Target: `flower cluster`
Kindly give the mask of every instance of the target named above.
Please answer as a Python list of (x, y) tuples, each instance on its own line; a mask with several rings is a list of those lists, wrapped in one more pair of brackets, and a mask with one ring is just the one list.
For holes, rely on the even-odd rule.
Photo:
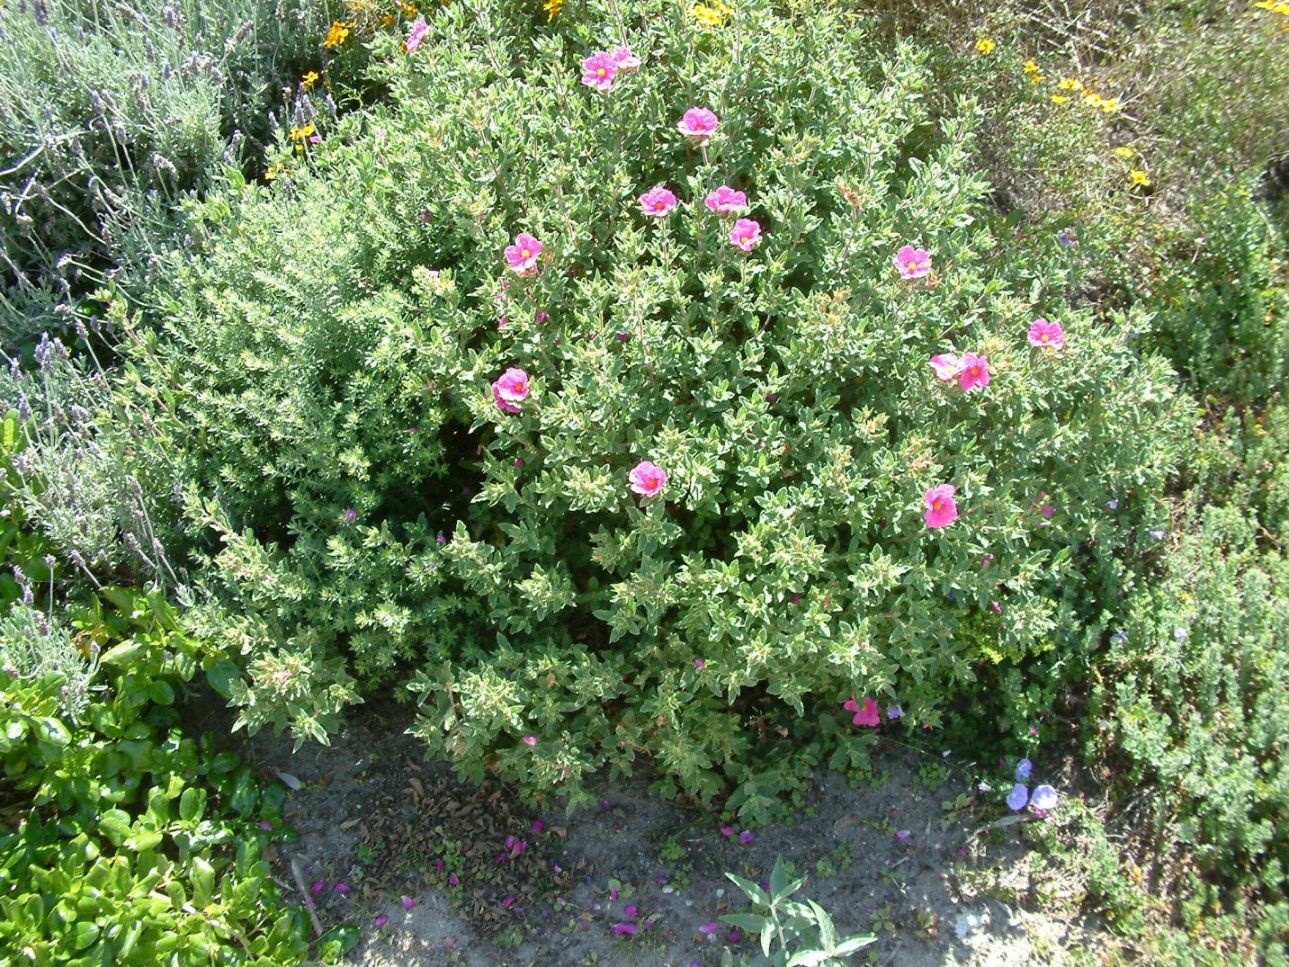
[(582, 62), (582, 84), (605, 94), (612, 89), (619, 75), (629, 74), (639, 68), (642, 60), (627, 47), (620, 46), (611, 52), (602, 50), (596, 52)]
[(1013, 811), (1020, 812), (1027, 807), (1037, 818), (1044, 818), (1055, 809), (1059, 801), (1059, 793), (1051, 786), (1047, 784), (1037, 785), (1031, 794), (1027, 784), (1032, 774), (1032, 763), (1027, 757), (1017, 761), (1013, 776), (1014, 785), (1006, 797), (1006, 803)]

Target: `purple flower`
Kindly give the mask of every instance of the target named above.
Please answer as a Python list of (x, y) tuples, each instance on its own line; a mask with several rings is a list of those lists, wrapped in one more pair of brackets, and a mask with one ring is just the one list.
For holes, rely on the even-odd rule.
[(1037, 813), (1039, 812), (1046, 813), (1055, 808), (1059, 799), (1059, 793), (1049, 785), (1044, 784), (1037, 787), (1030, 801), (1030, 808)]
[(352, 887), (344, 882), (337, 882), (334, 886), (334, 891), (342, 895), (349, 895), (352, 891)]
[(1116, 499), (1110, 499), (1106, 505), (1108, 510), (1113, 511), (1117, 511), (1120, 502)]
[(1032, 762), (1027, 758), (1023, 758), (1017, 762), (1014, 772), (1014, 778), (1016, 782), (1024, 782), (1029, 780), (1032, 774)]
[(1024, 809), (1029, 797), (1028, 789), (1024, 784), (1017, 782), (1006, 798), (1007, 805), (1014, 811), (1020, 811)]
[(622, 922), (614, 925), (612, 929), (614, 934), (621, 935), (635, 935), (638, 929), (637, 925), (633, 923)]
[(272, 825), (269, 821), (265, 820), (261, 820), (258, 824), (259, 828), (262, 830), (268, 831), (272, 829)]
[(1076, 240), (1073, 235), (1071, 229), (1067, 228), (1063, 228), (1058, 232), (1056, 237), (1059, 244), (1065, 247), (1069, 247), (1076, 244)]
[(544, 823), (539, 819), (535, 819), (532, 823), (531, 827), (534, 834), (540, 834), (544, 829)]
[(739, 833), (738, 838), (739, 844), (746, 845), (750, 843), (754, 840), (754, 836), (749, 830), (745, 830)]
[(400, 898), (405, 910), (411, 910), (415, 905), (415, 901), (411, 896), (405, 895)]
[(634, 904), (629, 904), (624, 907), (624, 915), (630, 917), (635, 917), (637, 914), (637, 908)]
[(388, 922), (388, 916), (383, 913), (379, 913), (373, 920), (373, 926), (377, 929), (383, 928)]
[(731, 930), (726, 938), (730, 944), (736, 944), (741, 940), (741, 935), (735, 930)]
[(460, 886), (460, 879), (457, 874), (453, 873), (449, 877), (449, 881), (450, 885), (455, 886)]
[(325, 883), (321, 880), (316, 880), (312, 885), (311, 891), (314, 896), (321, 894), (325, 888)]
[(904, 843), (911, 837), (911, 831), (906, 829), (895, 831), (895, 840), (899, 843)]
[(887, 719), (893, 721), (902, 718), (903, 714), (904, 714), (902, 708), (899, 704), (891, 704), (887, 710)]
[(696, 669), (701, 670), (705, 667), (705, 662), (703, 659), (699, 658), (694, 660), (693, 664)]
[(721, 826), (720, 831), (723, 837), (728, 838), (732, 837), (735, 831), (734, 831), (733, 827), (727, 826)]
[(703, 925), (699, 928), (700, 932), (709, 936), (713, 935), (719, 931), (721, 925), (717, 922), (710, 922)]
[(447, 539), (444, 534), (440, 532), (436, 535), (436, 540), (438, 544), (442, 545), (447, 543)]
[(502, 907), (508, 909), (516, 903), (516, 898), (513, 896), (506, 896), (501, 902)]
[(354, 508), (346, 508), (344, 511), (342, 516), (346, 524), (353, 524), (356, 520), (358, 515)]

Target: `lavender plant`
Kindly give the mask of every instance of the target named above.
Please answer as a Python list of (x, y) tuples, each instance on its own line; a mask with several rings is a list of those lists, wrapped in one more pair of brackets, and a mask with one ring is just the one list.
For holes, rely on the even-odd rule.
[(660, 771), (659, 789), (707, 798), (732, 791), (731, 809), (759, 818), (819, 761), (853, 762), (883, 720), (869, 708), (898, 705), (906, 724), (934, 727), (960, 698), (1010, 699), (976, 682), (1058, 680), (1078, 669), (1089, 575), (1114, 574), (1116, 555), (1151, 517), (1184, 423), (1167, 366), (1129, 344), (1142, 319), (1070, 304), (1068, 250), (1055, 238), (1020, 235), (988, 205), (988, 183), (971, 168), (978, 106), (964, 99), (945, 117), (927, 109), (927, 53), (911, 42), (886, 50), (852, 25), (821, 13), (790, 20), (751, 0), (715, 29), (658, 0), (624, 15), (616, 4), (582, 4), (577, 21), (541, 27), (502, 4), (453, 5), (429, 15), (415, 45), (374, 39), (371, 71), (392, 92), (388, 106), (342, 120), (315, 143), (282, 143), (272, 188), (238, 184), (192, 211), (200, 254), (175, 260), (156, 292), (158, 334), (135, 347), (138, 378), (166, 402), (153, 414), (184, 493), (207, 589), (235, 615), (230, 633), (250, 673), (239, 696), (243, 724), (312, 730), (268, 674), (296, 662), (327, 670), (314, 687), (335, 699), (349, 684), (407, 683), (423, 704), (418, 734), (470, 776), (493, 770), (535, 793), (582, 794), (581, 778), (601, 766), (627, 773), (646, 758)]

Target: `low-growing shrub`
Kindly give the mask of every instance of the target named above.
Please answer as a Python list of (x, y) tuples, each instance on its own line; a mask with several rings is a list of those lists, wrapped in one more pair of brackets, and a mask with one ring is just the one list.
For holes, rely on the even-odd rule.
[[(745, 2), (726, 28), (708, 29), (666, 3), (645, 4), (623, 25), (610, 5), (584, 4), (569, 26), (538, 27), (501, 4), (454, 5), (433, 13), (420, 50), (376, 38), (371, 68), (392, 92), (389, 106), (343, 120), (305, 152), (283, 151), (272, 189), (237, 183), (193, 212), (199, 251), (176, 262), (157, 292), (156, 329), (138, 336), (132, 385), (155, 388), (161, 451), (175, 453), (210, 588), (228, 608), (211, 626), (251, 671), (238, 694), (243, 722), (315, 734), (352, 689), (408, 680), (424, 706), (418, 732), (469, 776), (493, 769), (530, 791), (557, 790), (578, 801), (582, 776), (604, 765), (626, 773), (643, 756), (659, 767), (661, 790), (709, 798), (737, 786), (735, 808), (756, 817), (818, 762), (860, 753), (878, 714), (930, 726), (990, 668), (1077, 672), (1084, 573), (1098, 574), (1151, 514), (1181, 423), (1167, 366), (1128, 344), (1139, 319), (1077, 311), (1066, 302), (1067, 251), (1057, 238), (1021, 236), (987, 204), (988, 185), (969, 167), (978, 107), (965, 100), (949, 118), (928, 113), (926, 54), (910, 43), (880, 52), (872, 38), (823, 14), (788, 22), (764, 3)], [(626, 41), (641, 63), (633, 70), (593, 54)]]
[[(1289, 775), (1280, 750), (1289, 717), (1289, 656), (1283, 646), (1289, 631), (1289, 566), (1280, 550), (1259, 548), (1259, 523), (1240, 506), (1207, 507), (1195, 532), (1184, 537), (1167, 558), (1167, 574), (1136, 592), (1123, 627), (1115, 632), (1093, 696), (1092, 721), (1100, 723), (1091, 752), (1099, 760), (1116, 765), (1116, 787), (1126, 789), (1149, 782), (1150, 842), (1159, 868), (1154, 872), (1163, 891), (1179, 900), (1179, 913), (1190, 927), (1221, 908), (1253, 897), (1262, 902), (1249, 906), (1250, 926), (1265, 951), (1282, 951), (1289, 940), (1289, 908), (1284, 899), (1289, 882)], [(1198, 871), (1212, 885), (1197, 895), (1189, 871)]]

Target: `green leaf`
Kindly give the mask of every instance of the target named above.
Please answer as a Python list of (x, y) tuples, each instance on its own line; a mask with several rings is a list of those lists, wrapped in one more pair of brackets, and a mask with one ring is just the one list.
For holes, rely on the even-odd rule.
[(110, 649), (100, 657), (100, 664), (110, 666), (123, 666), (131, 664), (146, 650), (146, 645), (131, 639)]
[(197, 787), (188, 787), (183, 792), (180, 798), (179, 809), (180, 818), (187, 822), (194, 822), (200, 819), (205, 809), (207, 794), (203, 788)]
[(755, 903), (768, 907), (770, 906), (770, 898), (760, 886), (732, 873), (726, 872), (725, 876), (733, 882)]
[(760, 933), (768, 922), (773, 927), (773, 922), (769, 918), (754, 914), (728, 914), (720, 917), (721, 921), (737, 927), (748, 933)]
[(210, 665), (206, 670), (207, 681), (223, 698), (230, 699), (232, 685), (240, 676), (240, 670), (236, 663), (226, 658), (221, 658)]

